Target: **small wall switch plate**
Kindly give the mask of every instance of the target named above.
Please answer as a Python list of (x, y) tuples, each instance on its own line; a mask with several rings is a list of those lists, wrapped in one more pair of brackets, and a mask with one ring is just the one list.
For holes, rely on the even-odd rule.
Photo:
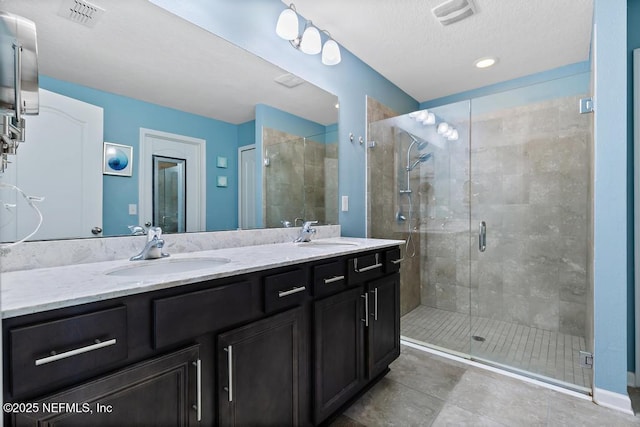
[(137, 204), (130, 204), (129, 203), (128, 208), (129, 215), (137, 215)]
[(227, 168), (228, 166), (227, 157), (217, 156), (217, 167), (220, 168)]
[(227, 187), (227, 176), (217, 176), (217, 187)]
[(348, 196), (342, 196), (341, 199), (341, 211), (343, 212), (347, 212), (349, 209), (349, 203)]

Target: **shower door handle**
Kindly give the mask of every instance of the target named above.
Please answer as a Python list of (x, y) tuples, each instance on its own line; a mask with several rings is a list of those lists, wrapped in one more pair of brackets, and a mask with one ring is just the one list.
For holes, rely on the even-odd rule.
[(479, 251), (483, 253), (486, 249), (486, 225), (485, 221), (481, 221), (480, 223), (479, 230), (479, 240), (478, 238), (479, 244)]

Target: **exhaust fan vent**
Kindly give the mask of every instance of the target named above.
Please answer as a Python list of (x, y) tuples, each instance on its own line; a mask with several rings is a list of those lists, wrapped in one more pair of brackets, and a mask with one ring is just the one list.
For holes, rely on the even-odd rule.
[(475, 14), (476, 12), (476, 7), (472, 0), (449, 0), (431, 9), (434, 15), (443, 26), (449, 25), (460, 21)]
[(64, 0), (58, 12), (58, 15), (77, 23), (81, 24), (90, 28), (94, 27), (100, 17), (104, 14), (105, 10), (102, 8), (86, 1), (82, 0)]
[(306, 81), (292, 74), (288, 73), (277, 77), (274, 79), (276, 83), (278, 83), (288, 88), (293, 88), (302, 84)]

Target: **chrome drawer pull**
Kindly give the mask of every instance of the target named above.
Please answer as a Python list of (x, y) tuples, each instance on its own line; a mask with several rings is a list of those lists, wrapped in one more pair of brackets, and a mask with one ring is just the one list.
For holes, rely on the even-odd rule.
[(364, 319), (360, 319), (365, 323), (365, 327), (368, 327), (369, 325), (369, 296), (367, 292), (366, 292), (360, 297), (365, 299), (365, 315)]
[(358, 269), (358, 262), (356, 257), (354, 260), (354, 271), (357, 273), (361, 273), (375, 269), (383, 266), (383, 264), (379, 262), (379, 254), (375, 253), (375, 264), (362, 268)]
[(196, 405), (192, 408), (195, 409), (197, 413), (197, 420), (201, 422), (202, 412), (202, 383), (201, 378), (202, 380), (201, 367), (201, 359), (198, 359), (192, 363), (196, 368), (196, 376), (197, 374), (196, 381)]
[(378, 321), (378, 288), (375, 288), (374, 291), (374, 320)]
[(402, 257), (401, 259), (391, 260), (390, 262), (395, 265), (399, 264), (403, 261)]
[(228, 401), (233, 403), (233, 349), (232, 345), (227, 346), (229, 347), (223, 349), (227, 352), (228, 374), (228, 381), (229, 379), (228, 387), (225, 387), (225, 390), (228, 391)]
[(302, 286), (298, 287), (293, 287), (292, 289), (285, 291), (279, 291), (278, 293), (278, 297), (282, 298), (283, 297), (294, 294), (300, 292), (304, 291), (306, 290), (306, 286)]
[(116, 344), (116, 338), (101, 342), (100, 340), (96, 340), (96, 343), (91, 345), (72, 350), (65, 352), (57, 354), (54, 352), (50, 353), (53, 355), (46, 357), (42, 358), (35, 361), (35, 366), (39, 366), (42, 365), (73, 356), (92, 351), (102, 348), (114, 345)]
[(335, 276), (331, 278), (325, 278), (324, 281), (325, 284), (329, 284), (343, 280), (344, 280), (345, 276), (341, 275), (339, 276)]

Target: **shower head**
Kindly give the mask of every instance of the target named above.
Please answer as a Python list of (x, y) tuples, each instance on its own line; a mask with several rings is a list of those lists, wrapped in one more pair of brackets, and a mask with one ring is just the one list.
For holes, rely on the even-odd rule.
[(429, 160), (433, 155), (433, 153), (425, 153), (420, 155), (412, 165), (407, 167), (407, 171), (409, 172), (413, 170), (418, 164), (423, 163)]
[(412, 142), (409, 147), (409, 151), (410, 151), (413, 145), (417, 143), (417, 149), (420, 151), (427, 147), (429, 143), (425, 140), (407, 131), (403, 131), (411, 138)]

